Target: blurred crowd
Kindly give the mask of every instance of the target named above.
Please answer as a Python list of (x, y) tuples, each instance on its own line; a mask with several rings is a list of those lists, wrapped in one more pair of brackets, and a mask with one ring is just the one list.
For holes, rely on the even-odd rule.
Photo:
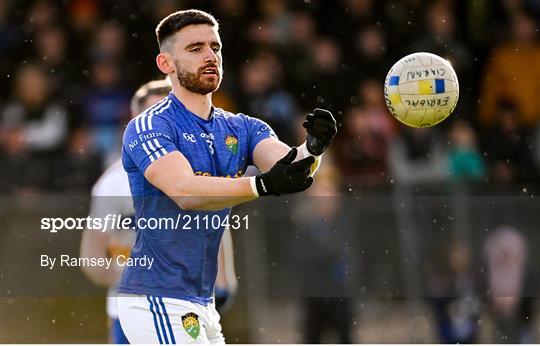
[[(270, 123), (282, 140), (292, 145), (302, 143), (303, 135), (300, 124), (306, 113), (316, 107), (329, 108), (339, 120), (339, 133), (331, 154), (342, 178), (344, 189), (380, 187), (393, 183), (435, 183), (455, 179), (502, 185), (538, 181), (540, 130), (540, 52), (538, 23), (540, 3), (533, 0), (509, 0), (465, 2), (448, 0), (438, 1), (313, 0), (299, 1), (272, 0), (260, 1), (231, 0), (221, 1), (138, 1), (62, 0), (13, 1), (0, 1), (0, 151), (2, 166), (1, 192), (87, 192), (105, 166), (119, 156), (122, 129), (129, 117), (129, 98), (139, 85), (151, 79), (162, 78), (153, 61), (158, 49), (153, 30), (159, 20), (175, 10), (195, 7), (212, 12), (219, 20), (224, 49), (225, 79), (214, 103), (228, 110), (260, 117)], [(388, 68), (402, 56), (415, 51), (429, 51), (450, 59), (460, 80), (460, 101), (454, 115), (442, 124), (431, 129), (411, 129), (400, 124), (389, 115), (384, 104), (382, 85)]]
[[(220, 22), (225, 74), (222, 86), (214, 96), (214, 104), (232, 112), (241, 112), (266, 120), (283, 141), (293, 146), (302, 143), (306, 135), (301, 125), (306, 113), (317, 107), (330, 109), (338, 120), (340, 129), (310, 194), (316, 196), (332, 196), (399, 185), (411, 186), (457, 181), (493, 187), (537, 185), (540, 181), (540, 2), (536, 0), (453, 1), (421, 0), (259, 0), (157, 0), (0, 0), (0, 194), (71, 193), (87, 194), (104, 169), (120, 156), (121, 134), (128, 119), (131, 94), (144, 82), (163, 78), (153, 62), (158, 50), (153, 29), (162, 18), (178, 9), (197, 8), (211, 12)], [(383, 82), (387, 71), (397, 59), (415, 51), (429, 51), (451, 60), (460, 81), (460, 102), (451, 118), (433, 128), (413, 129), (400, 124), (387, 111), (383, 95)], [(495, 292), (488, 300), (499, 332), (513, 343), (531, 340), (521, 328), (530, 324), (530, 304), (518, 297), (524, 283), (527, 241), (516, 229), (503, 227), (486, 239), (484, 251), (488, 281), (484, 286)], [(478, 302), (472, 301), (468, 293), (474, 291), (468, 247), (458, 242), (449, 245), (447, 271), (428, 283), (441, 340), (449, 343), (478, 341)], [(328, 241), (339, 222), (339, 206), (329, 202), (316, 206), (329, 224), (313, 223), (298, 210), (299, 219), (309, 232), (303, 235), (307, 253), (320, 254), (319, 258), (299, 257), (298, 264), (327, 273), (336, 285), (342, 284), (332, 276), (345, 262), (337, 258), (342, 246)], [(320, 341), (320, 330), (327, 321), (333, 322), (342, 342), (349, 342), (351, 307), (345, 299), (305, 299), (307, 342)]]

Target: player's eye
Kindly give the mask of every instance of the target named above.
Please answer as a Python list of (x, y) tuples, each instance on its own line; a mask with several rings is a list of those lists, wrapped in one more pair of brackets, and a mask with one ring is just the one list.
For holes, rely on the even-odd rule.
[(219, 53), (221, 49), (219, 48), (221, 47), (214, 47), (211, 49), (215, 52), (213, 53)]
[(201, 48), (199, 47), (194, 47), (190, 49), (190, 52), (197, 52), (201, 51)]

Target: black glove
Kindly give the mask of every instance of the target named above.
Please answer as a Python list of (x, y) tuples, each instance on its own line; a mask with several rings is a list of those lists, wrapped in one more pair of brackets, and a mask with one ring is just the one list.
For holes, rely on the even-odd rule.
[(303, 125), (307, 132), (306, 145), (308, 151), (313, 155), (317, 156), (323, 154), (337, 132), (336, 122), (331, 112), (327, 110), (316, 108), (313, 112), (307, 115)]
[(311, 156), (293, 163), (294, 160), (297, 155), (297, 149), (293, 147), (286, 156), (281, 159), (272, 167), (266, 172), (258, 174), (255, 178), (256, 186), (259, 196), (266, 196), (272, 194), (278, 196), (282, 194), (301, 192), (310, 187), (313, 182), (313, 178), (309, 176), (310, 174), (310, 166), (314, 163), (315, 158)]

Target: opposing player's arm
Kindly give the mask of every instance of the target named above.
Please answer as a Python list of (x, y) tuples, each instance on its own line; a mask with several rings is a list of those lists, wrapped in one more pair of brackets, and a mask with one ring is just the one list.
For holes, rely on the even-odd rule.
[[(102, 258), (107, 259), (110, 257), (108, 252), (111, 233), (96, 229), (85, 229), (82, 235), (80, 247), (80, 258)], [(102, 185), (103, 181), (103, 176), (92, 189), (92, 196), (90, 210), (90, 217), (95, 218), (105, 218), (107, 214), (118, 209), (115, 204), (118, 200), (117, 198), (103, 197), (108, 195), (105, 185)], [(82, 266), (81, 268), (84, 273), (94, 284), (107, 287), (111, 286), (118, 282), (121, 272), (112, 268), (108, 269), (103, 266)]]
[(219, 210), (253, 200), (258, 197), (254, 194), (249, 178), (230, 179), (218, 177), (208, 177), (195, 175), (189, 162), (183, 154), (178, 151), (173, 151), (163, 156), (149, 165), (144, 174), (146, 179), (154, 186), (159, 189), (176, 202), (182, 209), (191, 210)]
[[(107, 251), (110, 238), (110, 234), (107, 232), (101, 232), (101, 230), (85, 230), (82, 236), (80, 250), (80, 258), (110, 258)], [(82, 270), (85, 274), (94, 284), (102, 286), (108, 287), (114, 284), (119, 280), (121, 274), (118, 270), (107, 269), (103, 266), (81, 266)]]
[(236, 293), (238, 285), (234, 264), (233, 246), (231, 233), (229, 228), (226, 228), (223, 234), (218, 254), (218, 269), (215, 287), (215, 299), (216, 307), (220, 312), (227, 308)]

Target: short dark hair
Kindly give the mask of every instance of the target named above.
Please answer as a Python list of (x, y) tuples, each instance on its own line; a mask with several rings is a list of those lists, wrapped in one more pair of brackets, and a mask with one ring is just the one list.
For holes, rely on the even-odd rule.
[(165, 97), (172, 89), (171, 82), (167, 79), (162, 80), (156, 80), (148, 82), (143, 85), (136, 91), (131, 100), (130, 106), (130, 110), (133, 116), (135, 116), (142, 112), (145, 108), (144, 106), (147, 99), (152, 96), (161, 96)]
[(215, 18), (209, 13), (199, 10), (190, 9), (190, 10), (177, 11), (169, 15), (160, 21), (156, 28), (156, 35), (159, 46), (161, 47), (164, 41), (168, 38), (172, 36), (183, 28), (189, 25), (206, 24), (218, 28), (219, 25)]

